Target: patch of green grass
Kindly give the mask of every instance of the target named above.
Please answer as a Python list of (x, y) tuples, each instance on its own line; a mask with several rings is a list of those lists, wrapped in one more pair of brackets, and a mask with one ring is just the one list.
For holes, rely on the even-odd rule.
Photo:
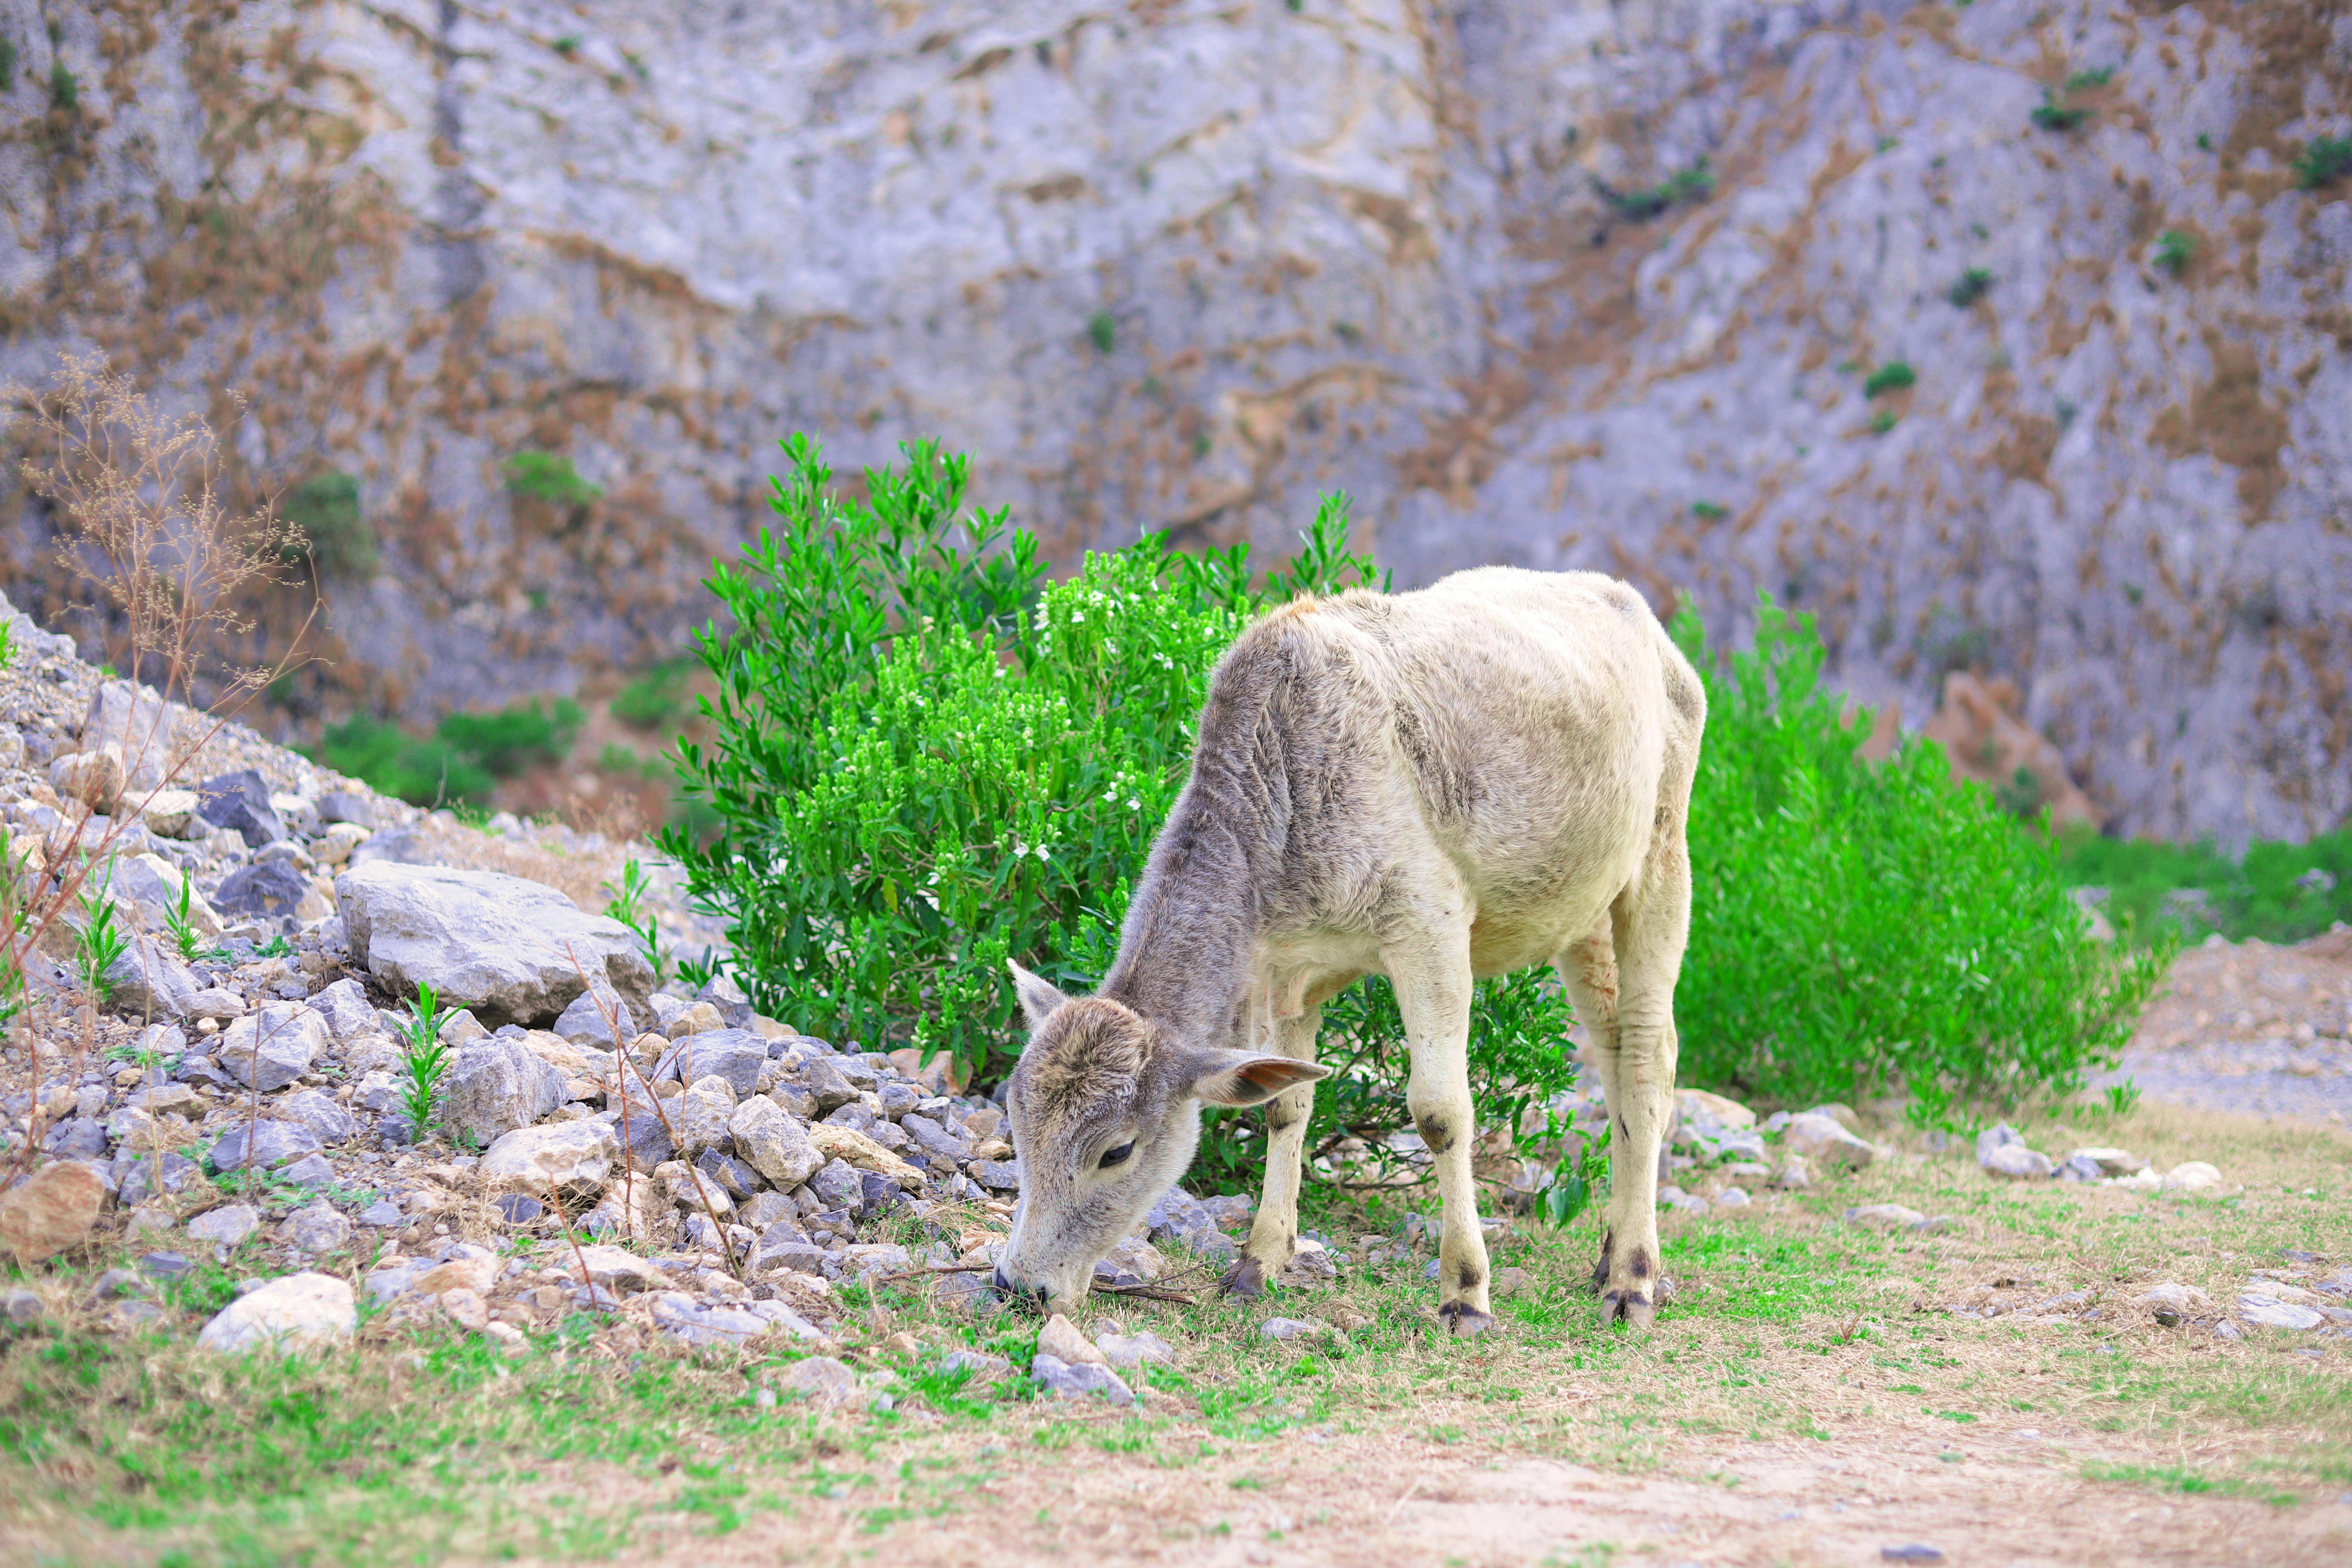
[(2082, 1473), (2087, 1480), (2150, 1486), (2161, 1489), (2192, 1495), (2203, 1494), (2251, 1498), (2276, 1507), (2292, 1507), (2301, 1500), (2296, 1494), (2276, 1490), (2236, 1478), (2211, 1475), (2185, 1468), (2092, 1462), (2084, 1466)]
[(2307, 144), (2304, 152), (2293, 163), (2298, 187), (2306, 190), (2319, 189), (2332, 184), (2352, 172), (2352, 137), (2317, 138)]
[(1713, 194), (1717, 182), (1704, 155), (1689, 165), (1674, 172), (1654, 186), (1620, 192), (1596, 181), (1600, 193), (1620, 217), (1641, 222), (1661, 215), (1676, 205), (1702, 202)]
[(1874, 411), (1867, 424), (1867, 427), (1872, 434), (1883, 436), (1892, 431), (1900, 421), (1891, 409), (1881, 408)]
[(570, 456), (526, 449), (513, 455), (500, 468), (508, 491), (518, 498), (539, 500), (567, 509), (583, 508), (603, 496), (603, 489), (581, 477)]
[(1114, 351), (1116, 341), (1116, 320), (1108, 311), (1097, 311), (1087, 321), (1087, 331), (1089, 341), (1098, 354), (1108, 356)]
[(1897, 360), (1885, 363), (1872, 372), (1865, 380), (1863, 389), (1865, 397), (1874, 399), (1888, 393), (1909, 389), (1915, 385), (1917, 378), (1915, 369), (1906, 362)]
[(2168, 229), (2160, 235), (2153, 253), (2154, 264), (2178, 277), (2184, 271), (2193, 258), (2195, 247), (2194, 237), (2179, 230)]
[(540, 763), (560, 762), (568, 755), (585, 715), (569, 698), (558, 698), (549, 706), (535, 699), (491, 713), (449, 713), (430, 736), (418, 737), (393, 721), (361, 714), (325, 728), (320, 744), (308, 752), (327, 765), (415, 805), (488, 804), (499, 782)]
[(1691, 502), (1690, 510), (1693, 516), (1704, 521), (1717, 521), (1728, 514), (1727, 509), (1719, 504), (1704, 500)]
[(2043, 102), (2032, 110), (2030, 118), (2037, 128), (2056, 132), (2071, 132), (2093, 115), (2095, 110), (2065, 105), (2055, 93), (2046, 91)]
[(373, 577), (378, 563), (378, 543), (363, 515), (356, 478), (347, 473), (331, 470), (309, 478), (287, 495), (281, 506), (281, 517), (298, 531), (302, 545), (290, 552), (310, 563), (320, 578), (363, 582)]
[(2061, 91), (2071, 93), (2105, 85), (2113, 78), (2115, 67), (2101, 67), (2078, 70), (2066, 77)]
[(1993, 278), (1990, 270), (1982, 268), (1970, 268), (1947, 289), (1946, 298), (1955, 307), (1965, 309), (1971, 306), (1985, 296), (1992, 287)]
[(624, 687), (609, 704), (612, 714), (620, 722), (639, 730), (665, 729), (675, 723), (688, 709), (688, 682), (695, 665), (691, 659), (678, 658), (660, 663)]
[(2086, 829), (2077, 829), (2059, 840), (2060, 875), (2068, 885), (2106, 888), (2101, 909), (2118, 931), (2142, 942), (2174, 936), (2192, 940), (2216, 931), (2232, 942), (2256, 938), (2277, 944), (2302, 941), (2328, 930), (2336, 921), (2352, 921), (2352, 828), (2342, 828), (2297, 844), (2260, 840), (2234, 860), (2209, 843), (2188, 845), (2105, 838)]

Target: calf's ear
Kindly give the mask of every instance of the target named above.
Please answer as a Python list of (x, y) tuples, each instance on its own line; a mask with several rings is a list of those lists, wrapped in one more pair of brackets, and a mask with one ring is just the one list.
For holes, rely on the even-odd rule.
[(1008, 967), (1013, 978), (1019, 1001), (1032, 1031), (1041, 1026), (1052, 1013), (1066, 1004), (1067, 998), (1053, 984), (1008, 959)]
[(1236, 1050), (1210, 1050), (1199, 1052), (1192, 1094), (1205, 1103), (1236, 1109), (1261, 1104), (1291, 1087), (1328, 1077), (1330, 1069), (1317, 1063), (1286, 1057), (1264, 1055)]

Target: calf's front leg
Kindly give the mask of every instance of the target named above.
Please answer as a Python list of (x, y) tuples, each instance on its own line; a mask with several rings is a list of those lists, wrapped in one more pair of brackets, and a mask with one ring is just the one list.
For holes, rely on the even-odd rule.
[(1470, 1337), (1492, 1326), (1489, 1265), (1479, 1216), (1471, 1160), (1477, 1129), (1467, 1074), (1467, 1036), (1472, 984), (1465, 941), (1443, 950), (1391, 962), (1389, 970), (1412, 1051), (1407, 1105), (1433, 1162), (1442, 1204), (1440, 1255), (1440, 1316), (1455, 1337)]

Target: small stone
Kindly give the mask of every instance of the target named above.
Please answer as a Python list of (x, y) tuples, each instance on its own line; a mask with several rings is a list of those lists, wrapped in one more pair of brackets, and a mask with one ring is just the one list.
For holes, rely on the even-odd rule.
[(12, 1288), (0, 1296), (0, 1318), (14, 1325), (26, 1326), (40, 1322), (45, 1315), (45, 1306), (40, 1297), (30, 1289)]
[(815, 1056), (805, 1060), (800, 1068), (799, 1083), (814, 1099), (818, 1115), (829, 1114), (839, 1107), (857, 1100), (857, 1090), (848, 1080), (838, 1062), (829, 1056)]
[(1277, 1316), (1267, 1320), (1259, 1326), (1259, 1337), (1275, 1341), (1285, 1341), (1309, 1336), (1325, 1331), (1327, 1325), (1314, 1318), (1301, 1319)]
[(287, 1182), (299, 1185), (314, 1187), (331, 1185), (335, 1180), (334, 1169), (322, 1154), (312, 1152), (281, 1167), (278, 1173)]
[(354, 792), (331, 790), (320, 794), (316, 801), (316, 808), (320, 823), (328, 825), (348, 824), (373, 830), (379, 823), (373, 802), (366, 796)]
[(532, 1125), (562, 1104), (562, 1075), (512, 1037), (486, 1036), (461, 1045), (450, 1060), (443, 1081), (442, 1117), (446, 1125), (488, 1144), (513, 1131)]
[(1066, 1315), (1055, 1313), (1050, 1317), (1040, 1333), (1037, 1344), (1040, 1352), (1052, 1355), (1069, 1364), (1108, 1364), (1105, 1353), (1090, 1342)]
[(354, 852), (372, 837), (372, 830), (354, 824), (338, 824), (329, 827), (312, 846), (312, 853), (316, 865), (331, 869), (346, 865)]
[(180, 789), (157, 790), (146, 798), (141, 816), (142, 821), (150, 832), (160, 837), (179, 840), (189, 837), (191, 826), (205, 826), (196, 816), (198, 797), (194, 791)]
[(294, 915), (310, 890), (310, 884), (294, 866), (278, 858), (238, 868), (223, 879), (210, 900), (221, 915), (236, 919), (281, 920)]
[(1944, 1560), (1944, 1552), (1932, 1546), (1917, 1543), (1881, 1546), (1880, 1556), (1883, 1561), (1900, 1563), (1936, 1563)]
[(1791, 1156), (1786, 1160), (1773, 1178), (1774, 1187), (1785, 1191), (1801, 1191), (1810, 1189), (1812, 1184), (1810, 1168), (1806, 1161), (1800, 1157)]
[(55, 758), (48, 768), (48, 783), (64, 800), (87, 805), (94, 815), (112, 816), (120, 801), (125, 782), (121, 747), (110, 743), (91, 752), (75, 752)]
[(0, 1247), (26, 1265), (43, 1261), (78, 1241), (94, 1226), (107, 1194), (104, 1180), (89, 1165), (70, 1162), (52, 1162), (0, 1194)]
[(324, 1274), (306, 1271), (269, 1281), (238, 1298), (206, 1324), (197, 1339), (202, 1348), (232, 1353), (260, 1348), (284, 1352), (347, 1340), (356, 1328), (356, 1303), (351, 1285), (345, 1281)]
[(249, 769), (205, 780), (197, 788), (199, 818), (214, 826), (238, 831), (249, 849), (287, 837), (283, 823), (269, 804), (270, 790), (267, 781), (257, 772)]
[(653, 1173), (662, 1184), (673, 1206), (708, 1218), (712, 1213), (723, 1219), (733, 1213), (733, 1198), (719, 1184), (680, 1161), (669, 1161), (656, 1168)]
[(1831, 1115), (1818, 1110), (1792, 1117), (1783, 1132), (1784, 1144), (1793, 1152), (1853, 1172), (1868, 1167), (1876, 1158), (1876, 1148), (1843, 1126)]
[(303, 1125), (324, 1144), (341, 1144), (357, 1134), (357, 1122), (344, 1107), (320, 1089), (307, 1089), (281, 1097), (275, 1107), (279, 1117)]
[(692, 1081), (684, 1092), (668, 1102), (670, 1120), (679, 1156), (691, 1159), (710, 1149), (731, 1145), (730, 1121), (738, 1106), (738, 1092), (727, 1079), (712, 1074)]
[(2107, 1148), (2087, 1148), (2075, 1150), (2069, 1157), (2067, 1164), (2078, 1166), (2085, 1162), (2095, 1166), (2101, 1176), (2110, 1178), (2131, 1175), (2147, 1168), (2148, 1161), (2120, 1149)]
[(325, 1019), (307, 1005), (294, 1003), (272, 1003), (230, 1023), (213, 1054), (219, 1066), (244, 1086), (268, 1092), (286, 1087), (309, 1069), (312, 1062), (332, 1043)]
[(824, 1163), (824, 1158), (811, 1141), (806, 1128), (766, 1097), (756, 1095), (743, 1100), (730, 1114), (727, 1129), (736, 1152), (779, 1188), (788, 1190), (806, 1183)]
[(381, 1020), (359, 982), (346, 976), (321, 990), (309, 998), (309, 1005), (320, 1016), (334, 1041), (348, 1046), (381, 1031)]
[(861, 1208), (864, 1199), (864, 1190), (859, 1172), (843, 1161), (835, 1159), (826, 1163), (806, 1184), (826, 1209), (844, 1209), (855, 1213)]
[(860, 1170), (883, 1176), (907, 1191), (918, 1191), (924, 1184), (922, 1173), (868, 1136), (850, 1129), (821, 1123), (808, 1129), (812, 1145), (829, 1160), (844, 1162)]
[(1020, 1184), (1017, 1163), (1012, 1160), (973, 1160), (967, 1168), (972, 1178), (984, 1187), (995, 1192), (1018, 1193)]
[(1096, 1343), (1104, 1360), (1111, 1367), (1130, 1369), (1147, 1364), (1171, 1365), (1175, 1364), (1175, 1349), (1161, 1338), (1146, 1330), (1131, 1334), (1109, 1332), (1098, 1335)]
[(106, 970), (107, 1007), (117, 1015), (139, 1020), (178, 1019), (188, 1016), (199, 989), (193, 972), (167, 952), (166, 944), (147, 934), (132, 935), (118, 957)]
[(792, 1363), (772, 1383), (782, 1395), (797, 1397), (823, 1408), (835, 1407), (855, 1398), (858, 1387), (855, 1373), (841, 1362), (831, 1357), (813, 1356)]
[(209, 1210), (188, 1222), (186, 1229), (191, 1239), (233, 1247), (253, 1234), (259, 1225), (259, 1210), (251, 1205), (233, 1204)]
[(336, 1250), (347, 1246), (352, 1233), (352, 1222), (330, 1204), (321, 1199), (298, 1211), (288, 1218), (280, 1231), (281, 1238), (305, 1252), (322, 1253)]
[(1896, 1204), (1878, 1204), (1847, 1208), (1843, 1215), (1845, 1221), (1861, 1228), (1880, 1231), (1914, 1228), (1926, 1223), (1927, 1217), (1913, 1209)]
[(183, 1253), (168, 1250), (158, 1250), (143, 1254), (135, 1260), (135, 1265), (141, 1272), (151, 1278), (162, 1279), (178, 1279), (192, 1271), (194, 1266), (192, 1260)]
[(2148, 1310), (2157, 1322), (2165, 1327), (2176, 1327), (2184, 1318), (2211, 1312), (2214, 1304), (2204, 1292), (2195, 1288), (2174, 1282), (2163, 1282), (2152, 1287), (2137, 1299), (2136, 1304)]
[(651, 1075), (656, 1082), (674, 1079), (689, 1085), (713, 1075), (725, 1079), (738, 1098), (755, 1092), (768, 1060), (768, 1043), (750, 1030), (718, 1028), (677, 1040), (662, 1056)]
[(461, 1327), (475, 1332), (484, 1331), (489, 1322), (488, 1303), (480, 1292), (470, 1288), (459, 1287), (442, 1291), (436, 1301), (444, 1313)]
[(2048, 1157), (2025, 1146), (2021, 1142), (1998, 1146), (1979, 1155), (1979, 1163), (1990, 1175), (2011, 1180), (2031, 1180), (2048, 1179), (2056, 1168)]
[(1077, 1363), (1068, 1363), (1041, 1350), (1033, 1359), (1030, 1376), (1055, 1398), (1083, 1398), (1099, 1394), (1115, 1406), (1126, 1407), (1136, 1403), (1132, 1390), (1100, 1361)]
[(2212, 1331), (2216, 1338), (2231, 1341), (2242, 1341), (2246, 1336), (2244, 1329), (2234, 1321), (2225, 1319), (2216, 1323)]
[(619, 1142), (611, 1125), (593, 1118), (519, 1128), (500, 1136), (485, 1152), (477, 1173), (493, 1191), (541, 1199), (551, 1191), (586, 1199), (602, 1192), (620, 1157)]
[(2023, 1137), (2017, 1130), (2004, 1122), (1987, 1129), (1979, 1134), (1975, 1142), (1975, 1153), (1979, 1165), (1990, 1169), (1990, 1156), (1996, 1150), (2006, 1147), (2022, 1147), (2024, 1142)]
[(2205, 1162), (2189, 1161), (2175, 1165), (2162, 1179), (2162, 1190), (2168, 1192), (2194, 1192), (2218, 1185), (2221, 1180), (2221, 1174), (2216, 1167)]
[(572, 1001), (549, 1028), (568, 1042), (589, 1045), (604, 1051), (615, 1048), (615, 1023), (619, 1043), (634, 1040), (639, 1034), (626, 1001), (611, 985), (592, 975), (592, 987)]
[(2237, 1305), (2237, 1315), (2248, 1322), (2291, 1331), (2306, 1331), (2319, 1327), (2326, 1320), (2315, 1309), (2281, 1300), (2270, 1293), (2251, 1290), (2240, 1295)]
[(388, 1228), (400, 1226), (404, 1223), (404, 1217), (397, 1204), (387, 1198), (377, 1200), (361, 1210), (355, 1217), (358, 1224), (378, 1228)]
[(1734, 1185), (1726, 1188), (1712, 1200), (1717, 1207), (1738, 1207), (1748, 1206), (1752, 1201), (1746, 1189)]

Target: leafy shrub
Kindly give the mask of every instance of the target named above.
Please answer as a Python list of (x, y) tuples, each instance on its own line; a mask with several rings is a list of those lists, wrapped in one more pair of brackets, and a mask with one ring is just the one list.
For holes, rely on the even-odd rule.
[(1692, 502), (1689, 510), (1694, 517), (1705, 521), (1718, 521), (1727, 515), (1727, 509), (1720, 504), (1704, 500)]
[(2062, 875), (2070, 885), (2106, 889), (2100, 908), (2124, 938), (2142, 942), (2198, 937), (2212, 930), (2235, 942), (2253, 938), (2278, 943), (2296, 942), (2325, 931), (2336, 921), (2352, 922), (2352, 826), (2301, 842), (2258, 841), (2234, 860), (2210, 843), (2189, 845), (2105, 838), (2082, 828), (2063, 837), (2059, 847)]
[(2323, 138), (2312, 140), (2293, 164), (2298, 186), (2306, 190), (2325, 187), (2352, 173), (2352, 137)]
[(49, 79), (49, 85), (52, 101), (56, 108), (69, 113), (77, 110), (79, 106), (79, 79), (60, 60), (53, 65)]
[(1842, 699), (1819, 683), (1823, 652), (1809, 616), (1793, 620), (1764, 596), (1754, 650), (1718, 659), (1692, 612), (1676, 616), (1673, 632), (1708, 685), (1709, 715), (1690, 815), (1695, 910), (1676, 1007), (1685, 1076), (1735, 1093), (1790, 1105), (1907, 1089), (1919, 1121), (1948, 1120), (1964, 1104), (2077, 1088), (2088, 1068), (2114, 1058), (2162, 971), (2158, 954), (2112, 949), (2089, 938), (2048, 843), (2020, 829), (1985, 789), (1953, 779), (1939, 746), (1916, 738), (1874, 767), (1858, 755), (1870, 719), (1841, 723)]
[(538, 763), (560, 761), (568, 754), (584, 716), (576, 702), (559, 698), (548, 710), (535, 699), (490, 714), (449, 713), (430, 738), (415, 736), (394, 722), (362, 714), (325, 728), (321, 743), (310, 754), (331, 768), (415, 805), (488, 805), (500, 778), (511, 776)]
[(1898, 418), (1891, 409), (1881, 408), (1874, 412), (1868, 423), (1868, 429), (1874, 435), (1884, 435), (1892, 431), (1898, 423)]
[(1113, 352), (1116, 341), (1116, 321), (1108, 311), (1097, 311), (1089, 318), (1087, 324), (1088, 338), (1097, 353), (1108, 356)]
[(500, 469), (509, 494), (521, 498), (541, 500), (564, 508), (583, 507), (603, 496), (603, 488), (583, 479), (568, 456), (526, 449), (512, 456)]
[(1863, 389), (1866, 398), (1875, 398), (1887, 393), (1908, 389), (1916, 384), (1916, 371), (1906, 362), (1900, 360), (1886, 363), (1872, 372), (1866, 379)]
[(295, 553), (307, 553), (320, 576), (363, 582), (373, 575), (377, 563), (377, 542), (362, 512), (357, 481), (352, 475), (332, 470), (307, 479), (288, 495), (280, 511), (285, 521), (299, 531), (304, 548)]
[(2103, 86), (2112, 79), (2115, 67), (2102, 67), (2078, 70), (2070, 74), (2063, 82), (2062, 91), (2071, 94), (2074, 92)]
[(1655, 186), (1622, 193), (1596, 181), (1599, 191), (1619, 216), (1637, 222), (1659, 216), (1677, 205), (1700, 203), (1713, 194), (1717, 182), (1703, 155), (1692, 164), (1674, 173)]
[(2030, 118), (2038, 128), (2057, 132), (2072, 132), (2095, 111), (2090, 110), (2074, 107), (2063, 103), (2055, 93), (2045, 89), (2044, 101), (2032, 110)]
[(680, 659), (660, 663), (624, 687), (610, 704), (610, 711), (616, 720), (635, 729), (666, 729), (686, 711), (687, 682), (692, 661)]
[[(945, 1049), (985, 1081), (1010, 1063), (1016, 1006), (1003, 963), (1011, 956), (1068, 986), (1089, 989), (1111, 963), (1132, 880), (1185, 778), (1192, 734), (1213, 661), (1261, 606), (1374, 579), (1373, 563), (1347, 551), (1344, 500), (1327, 499), (1297, 559), (1254, 587), (1245, 547), (1186, 557), (1156, 537), (1087, 559), (1073, 579), (1048, 584), (1033, 540), (963, 503), (969, 460), (916, 443), (904, 470), (867, 470), (867, 501), (834, 501), (819, 451), (798, 436), (783, 445), (793, 470), (771, 498), (779, 521), (709, 581), (738, 630), (698, 639), (719, 695), (703, 702), (719, 744), (680, 746), (683, 795), (714, 807), (721, 831), (705, 846), (674, 826), (663, 837), (698, 900), (728, 916), (737, 975), (761, 1009), (832, 1037)], [(1404, 1126), (1407, 1058), (1391, 991), (1372, 980), (1326, 1004), (1327, 1057), (1343, 1068), (1319, 1087), (1310, 1149)], [(1539, 972), (1485, 984), (1473, 1037), (1474, 1079), (1497, 1115), (1565, 1088), (1574, 1070), (1561, 1044), (1570, 1017), (1559, 987)], [(1197, 1179), (1220, 1188), (1255, 1181), (1257, 1116), (1217, 1114), (1206, 1128)]]
[(2166, 230), (2159, 236), (2153, 256), (2154, 264), (2179, 277), (2193, 258), (2195, 242), (2192, 237), (2179, 230)]
[(1992, 275), (1989, 269), (1979, 268), (1968, 268), (1947, 290), (1947, 300), (1956, 307), (1967, 310), (1990, 291), (1993, 282)]

